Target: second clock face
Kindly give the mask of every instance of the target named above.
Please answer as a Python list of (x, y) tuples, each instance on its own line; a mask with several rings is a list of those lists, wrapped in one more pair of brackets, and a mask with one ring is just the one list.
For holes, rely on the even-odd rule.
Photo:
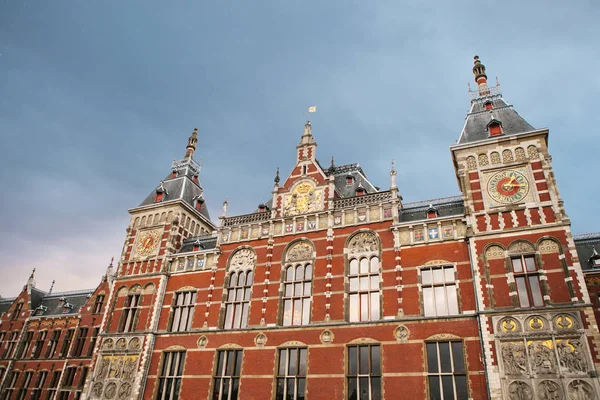
[(528, 194), (530, 189), (530, 185), (528, 180), (522, 172), (515, 170), (505, 170), (493, 174), (488, 181), (487, 189), (490, 197), (496, 202), (504, 204), (511, 204), (520, 202), (524, 200)]
[(156, 230), (145, 231), (140, 233), (138, 239), (136, 250), (137, 255), (142, 256), (146, 256), (150, 255), (154, 253), (158, 247), (160, 239), (160, 230), (154, 229)]

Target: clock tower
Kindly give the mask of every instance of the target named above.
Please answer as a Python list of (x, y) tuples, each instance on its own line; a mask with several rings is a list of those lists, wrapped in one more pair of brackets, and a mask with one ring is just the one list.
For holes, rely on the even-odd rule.
[[(565, 212), (556, 181), (548, 148), (549, 129), (535, 129), (503, 98), (499, 84), (488, 86), (485, 67), (475, 55), (473, 73), (477, 88), (470, 92), (471, 107), (457, 144), (450, 146), (458, 183), (464, 200), (471, 260), (477, 297), (478, 320), (480, 327), (491, 398), (513, 398), (513, 393), (575, 393), (579, 384), (586, 388), (597, 387), (598, 383), (589, 372), (598, 367), (597, 351), (600, 340), (571, 232), (570, 221)], [(584, 358), (585, 367), (569, 369), (567, 359), (571, 353)], [(582, 333), (584, 327), (591, 327), (593, 340), (588, 341)]]

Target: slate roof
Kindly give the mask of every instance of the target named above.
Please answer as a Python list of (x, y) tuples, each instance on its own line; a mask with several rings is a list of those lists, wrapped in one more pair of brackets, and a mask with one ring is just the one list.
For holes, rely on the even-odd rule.
[[(457, 144), (481, 141), (490, 138), (488, 133), (487, 126), (492, 119), (499, 121), (502, 127), (503, 135), (498, 137), (534, 131), (536, 129), (531, 125), (514, 110), (512, 105), (507, 104), (501, 96), (490, 96), (476, 99), (472, 102), (471, 109), (466, 118), (466, 122)], [(485, 110), (484, 106), (487, 101), (492, 101), (493, 108), (490, 110)]]
[(450, 196), (452, 197), (447, 197), (423, 201), (407, 203), (403, 203), (402, 207), (400, 210), (400, 223), (405, 222), (409, 222), (423, 220), (427, 219), (426, 212), (432, 206), (437, 209), (439, 217), (456, 216), (460, 216), (464, 215), (464, 202), (462, 196)]
[(8, 311), (8, 310), (16, 298), (17, 297), (12, 297), (10, 298), (1, 298), (0, 301), (0, 315), (1, 315)]
[[(356, 194), (356, 189), (361, 185), (365, 189), (367, 194), (378, 192), (379, 188), (376, 187), (367, 179), (366, 175), (358, 163), (354, 164), (343, 165), (332, 169), (325, 169), (324, 171), (327, 176), (334, 175), (334, 182), (336, 191), (340, 198), (354, 197)], [(353, 176), (353, 184), (348, 185), (346, 180), (348, 176)]]
[[(61, 315), (78, 314), (89, 298), (95, 289), (85, 289), (87, 290), (82, 290), (66, 292), (58, 292), (45, 295), (37, 306), (32, 309), (36, 310), (38, 307), (42, 310), (40, 314), (34, 312), (33, 316), (54, 316)], [(73, 307), (66, 307), (67, 312), (64, 312), (66, 302)]]
[(216, 236), (208, 235), (198, 236), (188, 238), (184, 240), (182, 245), (177, 253), (184, 253), (193, 251), (194, 245), (197, 241), (200, 245), (200, 250), (208, 250), (216, 248), (217, 238)]
[(583, 271), (587, 271), (596, 270), (600, 272), (600, 268), (594, 268), (590, 260), (595, 251), (600, 251), (600, 232), (598, 233), (589, 233), (577, 235), (574, 235), (574, 239), (579, 260)]

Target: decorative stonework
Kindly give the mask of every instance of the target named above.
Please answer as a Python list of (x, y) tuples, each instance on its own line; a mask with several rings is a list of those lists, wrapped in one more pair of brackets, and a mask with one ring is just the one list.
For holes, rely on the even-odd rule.
[(575, 329), (579, 328), (575, 320), (572, 315), (566, 314), (560, 314), (554, 318), (554, 327), (559, 330), (564, 330)]
[(504, 250), (501, 246), (493, 245), (489, 247), (488, 248), (485, 253), (486, 259), (490, 260), (495, 259), (504, 259), (505, 257)]
[(526, 159), (525, 151), (523, 148), (519, 147), (515, 149), (515, 157), (517, 161), (525, 161)]
[(569, 383), (568, 390), (569, 400), (593, 400), (597, 399), (595, 392), (593, 388), (589, 383), (585, 381), (580, 379), (576, 379)]
[(310, 180), (305, 180), (295, 186), (295, 188), (285, 198), (283, 209), (283, 216), (291, 216), (323, 210), (323, 190), (316, 188), (314, 183)]
[(321, 343), (326, 344), (332, 343), (334, 338), (334, 334), (329, 330), (324, 330), (320, 335), (320, 339)]
[(203, 335), (198, 339), (197, 343), (198, 347), (202, 349), (206, 348), (206, 347), (208, 344), (208, 338), (204, 335)]
[(313, 246), (307, 241), (301, 241), (294, 244), (291, 248), (287, 250), (286, 255), (286, 262), (293, 262), (309, 260), (313, 258)]
[(509, 251), (514, 254), (535, 252), (535, 249), (532, 244), (522, 241), (516, 241), (518, 242), (513, 242), (509, 247)]
[(469, 170), (473, 170), (477, 169), (476, 161), (475, 157), (471, 156), (470, 156), (466, 158), (467, 164), (467, 169)]
[(409, 329), (404, 325), (399, 325), (394, 331), (394, 337), (395, 337), (397, 341), (403, 342), (409, 339), (410, 333)]
[(538, 247), (541, 254), (546, 254), (559, 253), (560, 249), (558, 243), (553, 240), (548, 239), (544, 239), (546, 240), (541, 241)]
[(230, 260), (229, 267), (230, 271), (233, 271), (243, 269), (254, 268), (256, 261), (256, 255), (253, 249), (247, 248), (241, 248), (234, 253)]
[(426, 339), (429, 340), (445, 340), (460, 339), (462, 338), (458, 336), (453, 334), (445, 333), (440, 333), (431, 336)]
[(509, 163), (514, 161), (513, 159), (513, 155), (511, 151), (507, 149), (504, 149), (502, 153), (503, 162), (505, 163)]
[(537, 148), (533, 145), (529, 145), (527, 149), (528, 155), (529, 158), (533, 160), (534, 159), (538, 159), (539, 157)]
[(257, 347), (263, 347), (267, 342), (267, 338), (265, 334), (261, 332), (254, 338), (254, 342)]
[(481, 166), (486, 166), (489, 164), (488, 159), (488, 158), (487, 154), (479, 154), (478, 159), (480, 167)]
[(520, 323), (516, 319), (511, 317), (506, 317), (508, 318), (504, 318), (499, 322), (498, 326), (500, 327), (497, 329), (505, 333), (516, 333), (522, 331)]
[(348, 245), (349, 250), (349, 254), (353, 254), (375, 252), (379, 252), (379, 242), (377, 236), (372, 232), (362, 232), (353, 236)]
[(500, 164), (501, 162), (500, 156), (498, 152), (492, 152), (490, 155), (492, 165), (493, 164)]
[(514, 381), (508, 385), (508, 399), (513, 400), (533, 400), (533, 391), (530, 385), (523, 381)]
[(435, 260), (430, 260), (423, 264), (424, 266), (441, 265), (446, 265), (451, 264), (449, 261), (441, 259), (437, 259)]
[(534, 331), (539, 331), (544, 329), (549, 326), (548, 325), (547, 321), (543, 317), (535, 315), (530, 317), (526, 320), (525, 325), (526, 329)]
[(560, 400), (564, 399), (563, 391), (560, 384), (554, 381), (550, 380), (542, 380), (538, 385), (537, 389), (538, 397), (542, 400)]

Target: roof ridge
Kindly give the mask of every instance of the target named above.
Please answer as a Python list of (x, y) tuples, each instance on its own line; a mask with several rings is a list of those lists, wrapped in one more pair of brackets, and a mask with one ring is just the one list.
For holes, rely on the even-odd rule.
[(402, 204), (402, 208), (411, 207), (417, 207), (421, 205), (427, 206), (431, 203), (435, 203), (438, 204), (446, 202), (451, 202), (460, 200), (464, 200), (462, 195), (456, 195), (454, 196), (450, 196), (419, 201), (411, 202), (407, 202)]
[(573, 235), (573, 239), (576, 240), (593, 239), (597, 238), (600, 239), (600, 232), (592, 232), (590, 233), (585, 233)]
[(50, 294), (46, 294), (43, 299), (66, 296), (78, 295), (92, 293), (97, 289), (93, 288), (95, 289), (85, 289), (70, 291), (58, 292), (54, 292)]

